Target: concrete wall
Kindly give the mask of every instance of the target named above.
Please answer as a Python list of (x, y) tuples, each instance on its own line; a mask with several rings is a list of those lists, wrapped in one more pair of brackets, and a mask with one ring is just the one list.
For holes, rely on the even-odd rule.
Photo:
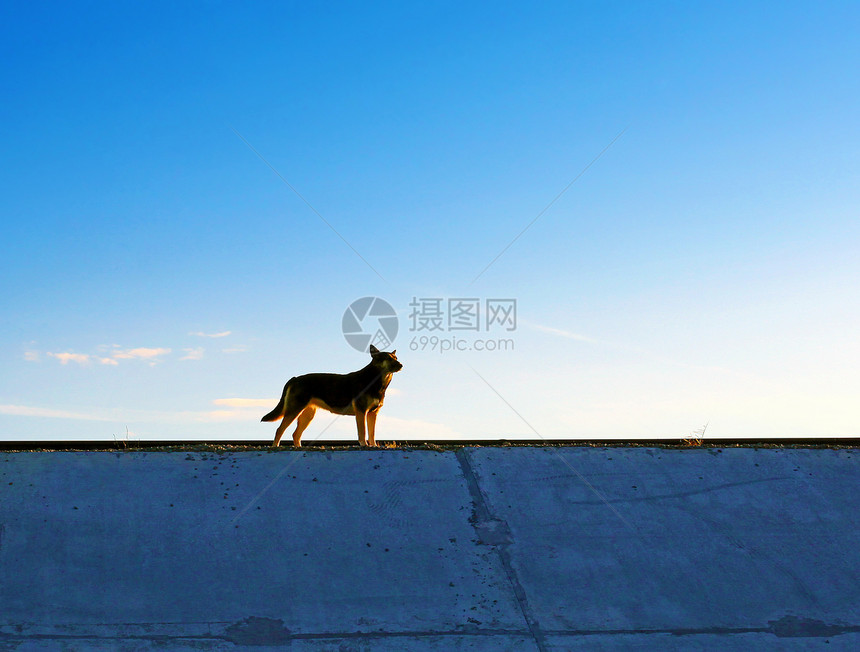
[(109, 452), (0, 453), (0, 650), (228, 650), (245, 649), (344, 650), (809, 649), (860, 649), (860, 530), (855, 502), (860, 482), (857, 450), (592, 448), (486, 448), (450, 451), (400, 450)]

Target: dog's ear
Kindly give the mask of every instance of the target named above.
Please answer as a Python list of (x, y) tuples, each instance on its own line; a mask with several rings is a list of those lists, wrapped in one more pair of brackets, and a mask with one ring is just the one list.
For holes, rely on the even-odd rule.
[(396, 349), (390, 352), (392, 356), (396, 356)]
[(369, 348), (369, 351), (372, 356), (378, 355), (379, 351), (375, 346), (371, 344)]

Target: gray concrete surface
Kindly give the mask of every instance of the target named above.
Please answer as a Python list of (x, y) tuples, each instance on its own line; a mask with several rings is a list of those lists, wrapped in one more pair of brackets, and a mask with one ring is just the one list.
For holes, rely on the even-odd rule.
[(794, 449), (488, 448), (438, 452), (425, 450), (323, 451), (0, 453), (0, 650), (392, 650), (752, 650), (860, 649), (860, 525), (855, 503), (860, 483), (859, 451)]

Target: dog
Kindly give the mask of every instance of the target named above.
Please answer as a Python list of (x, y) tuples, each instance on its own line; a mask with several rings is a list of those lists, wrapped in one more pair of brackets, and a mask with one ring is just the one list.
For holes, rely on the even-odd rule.
[(285, 385), (278, 405), (270, 412), (261, 418), (261, 422), (270, 422), (282, 418), (281, 424), (277, 428), (273, 446), (277, 447), (286, 429), (298, 417), (297, 425), (292, 437), (294, 446), (301, 447), (301, 435), (313, 418), (318, 407), (340, 415), (355, 415), (359, 444), (363, 446), (376, 446), (375, 435), (375, 426), (378, 413), (383, 404), (385, 393), (394, 373), (399, 371), (404, 367), (397, 359), (395, 350), (383, 353), (370, 344), (371, 362), (360, 370), (347, 374), (313, 373), (291, 378)]

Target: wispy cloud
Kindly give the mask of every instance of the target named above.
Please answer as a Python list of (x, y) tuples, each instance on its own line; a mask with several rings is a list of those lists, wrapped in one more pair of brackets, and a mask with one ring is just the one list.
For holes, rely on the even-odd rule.
[[(445, 424), (417, 419), (405, 419), (386, 414), (385, 410), (381, 410), (378, 417), (376, 432), (377, 440), (385, 441), (460, 439), (468, 439), (466, 435)], [(318, 410), (318, 417), (311, 423), (307, 441), (312, 441), (315, 436), (320, 436), (316, 432), (324, 427), (325, 434), (335, 440), (343, 439), (354, 440), (357, 436), (356, 431), (355, 420), (350, 417), (336, 416), (326, 413), (323, 417)], [(334, 419), (333, 423), (327, 424), (326, 419)]]
[(212, 333), (207, 333), (198, 331), (196, 332), (190, 332), (189, 335), (198, 337), (215, 338), (220, 338), (225, 337), (231, 335), (232, 331), (227, 330), (222, 332)]
[(31, 362), (40, 362), (40, 353), (37, 351), (29, 350), (24, 353), (24, 360)]
[(69, 352), (59, 352), (61, 353), (48, 352), (47, 355), (59, 360), (61, 364), (65, 365), (70, 362), (74, 362), (83, 365), (89, 363), (91, 357), (87, 354), (81, 354)]
[[(260, 422), (258, 416), (245, 409), (239, 408), (208, 411), (162, 411), (145, 409), (108, 407), (94, 407), (78, 412), (47, 407), (6, 404), (0, 404), (0, 415), (40, 418), (49, 418), (103, 422), (116, 422), (126, 424), (134, 423), (161, 424), (184, 424), (220, 422), (233, 420), (254, 423)], [(266, 406), (273, 402), (267, 399)]]
[(202, 358), (204, 354), (204, 350), (201, 346), (196, 348), (186, 348), (182, 349), (186, 352), (186, 355), (180, 358), (180, 360), (198, 360)]
[(206, 422), (247, 421), (258, 422), (258, 415), (254, 412), (264, 408), (269, 409), (275, 403), (275, 399), (269, 398), (265, 399), (243, 398), (219, 398), (212, 401), (219, 409), (198, 413), (197, 421)]
[(111, 419), (99, 415), (79, 413), (49, 408), (14, 405), (0, 405), (0, 414), (19, 416), (72, 419), (81, 420), (107, 421)]
[(420, 439), (465, 439), (463, 434), (444, 424), (436, 422), (431, 422), (415, 419), (403, 419), (385, 414), (380, 411), (378, 435), (382, 434), (381, 439), (387, 439), (397, 440), (401, 438)]
[(583, 342), (592, 343), (599, 343), (596, 339), (583, 335), (569, 331), (532, 323), (527, 323), (527, 325), (540, 331)]
[(221, 398), (213, 400), (213, 404), (221, 409), (200, 413), (198, 420), (205, 422), (246, 421), (250, 420), (257, 421), (257, 415), (252, 413), (257, 410), (270, 408), (276, 402), (271, 398), (264, 399), (244, 398)]
[(664, 364), (698, 370), (726, 374), (735, 374), (736, 372), (727, 368), (709, 365), (700, 365), (674, 359), (636, 345), (596, 339), (576, 333), (564, 330), (528, 322), (521, 322), (537, 330), (570, 339), (598, 345), (616, 350), (625, 351), (640, 356), (644, 356)]
[(222, 349), (222, 352), (230, 354), (235, 353), (240, 353), (247, 352), (249, 346), (245, 345), (238, 345), (238, 346)]
[(272, 399), (233, 398), (222, 398), (213, 400), (213, 404), (220, 406), (239, 408), (253, 407), (253, 408), (270, 406), (274, 403)]
[[(198, 414), (196, 421), (206, 423), (232, 421), (249, 421), (250, 417), (248, 411), (242, 410), (214, 410)], [(255, 422), (260, 419), (254, 419)]]

